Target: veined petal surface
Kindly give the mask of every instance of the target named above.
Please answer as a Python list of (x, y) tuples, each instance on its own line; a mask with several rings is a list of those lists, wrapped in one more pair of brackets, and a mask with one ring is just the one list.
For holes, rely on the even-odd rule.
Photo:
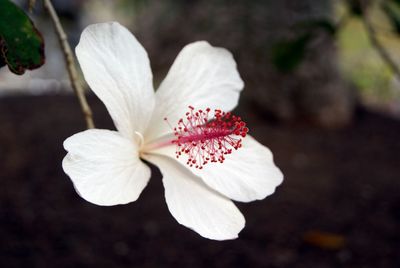
[(112, 205), (125, 204), (137, 200), (140, 194), (148, 182), (151, 174), (149, 167), (142, 162), (139, 158), (137, 145), (129, 140), (121, 136), (118, 132), (109, 130), (91, 129), (75, 134), (64, 141), (64, 147), (68, 152), (62, 163), (64, 171), (71, 179), (78, 194), (86, 200), (94, 204), (108, 206)]
[[(202, 169), (190, 168), (186, 163), (187, 158), (184, 154), (176, 161), (196, 175), (200, 177), (208, 186), (229, 198), (236, 201), (247, 202), (263, 199), (274, 192), (276, 187), (283, 181), (283, 175), (274, 163), (271, 151), (266, 147), (258, 142), (248, 134), (242, 141), (242, 147), (237, 150), (233, 150), (231, 154), (226, 155), (226, 160), (222, 163), (207, 163)], [(175, 146), (171, 145), (153, 150), (151, 153), (165, 155), (173, 158), (175, 155)]]
[(83, 32), (79, 43), (76, 49), (76, 54), (84, 75), (85, 79), (91, 88), (105, 105), (111, 116), (118, 130), (127, 138), (133, 138), (135, 131), (143, 133), (149, 122), (154, 106), (155, 101), (154, 92), (152, 81), (152, 74), (148, 57), (146, 52), (137, 40), (127, 29), (116, 22), (89, 25)]
[(190, 44), (184, 47), (175, 60), (167, 75), (156, 92), (156, 105), (150, 125), (146, 135), (146, 140), (149, 141), (164, 135), (172, 131), (170, 127), (162, 120), (166, 117), (171, 124), (175, 125), (179, 119), (183, 117), (188, 110), (188, 106), (191, 105), (198, 109), (204, 109), (208, 107), (212, 109), (220, 109), (224, 111), (230, 111), (237, 105), (240, 93), (244, 86), (244, 84), (237, 70), (236, 63), (231, 53), (226, 49), (212, 46), (208, 43), (204, 41), (199, 41)]
[(193, 230), (202, 236), (206, 238), (217, 240), (224, 240), (237, 238), (239, 233), (243, 228), (245, 224), (245, 220), (243, 216), (232, 201), (207, 187), (202, 180), (174, 160), (164, 156), (152, 155), (145, 155), (146, 159), (159, 167), (163, 177), (163, 182), (165, 190), (165, 196), (168, 207), (171, 213), (179, 223)]

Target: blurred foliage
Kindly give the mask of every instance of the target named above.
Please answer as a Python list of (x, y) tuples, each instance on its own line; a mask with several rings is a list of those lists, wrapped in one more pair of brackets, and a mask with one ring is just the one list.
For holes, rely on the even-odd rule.
[[(346, 76), (357, 88), (362, 101), (379, 109), (400, 100), (399, 95), (400, 88), (397, 79), (388, 66), (382, 59), (377, 52), (375, 47), (371, 44), (359, 15), (355, 16), (348, 7), (338, 4), (337, 9), (339, 17), (343, 17), (347, 14), (352, 15), (347, 20), (346, 24), (338, 31), (338, 39), (340, 62)], [(368, 4), (368, 14), (376, 30), (377, 37), (387, 51), (398, 64), (399, 62), (398, 51), (400, 51), (400, 42), (399, 37), (400, 23), (400, 19), (398, 11), (400, 6), (400, 0), (386, 0), (378, 2)]]
[(327, 19), (312, 19), (314, 20), (310, 20), (299, 23), (294, 27), (305, 30), (311, 33), (317, 30), (322, 30), (331, 35), (335, 35), (335, 34), (337, 30), (337, 26), (331, 21)]
[(272, 48), (272, 61), (276, 68), (282, 72), (290, 72), (294, 70), (302, 61), (305, 56), (306, 52), (306, 47), (312, 36), (311, 34), (308, 33), (301, 35), (295, 39), (291, 40), (284, 40), (276, 43)]
[(400, 1), (386, 1), (382, 2), (381, 6), (383, 10), (384, 11), (397, 34), (400, 34)]
[(146, 0), (133, 0), (128, 1), (121, 1), (117, 2), (117, 8), (118, 8), (123, 11), (128, 12), (136, 12), (139, 10), (140, 10), (145, 7), (148, 3), (148, 1)]
[(24, 11), (8, 0), (0, 0), (0, 59), (1, 57), (0, 66), (4, 66), (5, 62), (12, 72), (20, 75), (24, 73), (26, 69), (32, 70), (39, 67), (44, 64), (45, 59), (44, 52), (44, 42), (41, 35)]
[(351, 14), (357, 16), (361, 16), (362, 14), (362, 10), (361, 1), (363, 0), (347, 0), (347, 2), (348, 8)]
[(301, 65), (313, 48), (312, 42), (321, 36), (319, 33), (323, 32), (334, 37), (337, 41), (339, 46), (339, 62), (346, 77), (357, 89), (362, 102), (380, 109), (392, 109), (396, 113), (400, 103), (400, 80), (379, 52), (379, 48), (372, 44), (365, 29), (364, 18), (367, 14), (375, 30), (373, 33), (388, 55), (396, 64), (400, 66), (400, 57), (398, 53), (400, 49), (400, 0), (385, 0), (375, 1), (346, 0), (335, 2), (335, 7), (338, 12), (335, 19), (323, 20), (306, 20), (293, 26), (291, 33), (293, 37), (276, 43), (273, 47), (271, 59), (275, 67), (282, 72), (291, 72)]
[(272, 47), (272, 62), (277, 69), (282, 72), (291, 72), (295, 70), (301, 63), (306, 55), (307, 49), (308, 44), (312, 41), (315, 36), (316, 32), (321, 30), (331, 35), (335, 35), (336, 31), (336, 26), (330, 21), (326, 19), (315, 19), (304, 21), (295, 25), (294, 28), (300, 32), (295, 38), (280, 41), (275, 43)]

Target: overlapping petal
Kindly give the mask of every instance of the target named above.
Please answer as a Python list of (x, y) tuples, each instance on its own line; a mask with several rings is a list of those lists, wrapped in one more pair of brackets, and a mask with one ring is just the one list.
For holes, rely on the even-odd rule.
[(146, 159), (159, 167), (163, 176), (163, 182), (165, 190), (165, 196), (168, 207), (171, 213), (179, 223), (193, 230), (206, 238), (217, 240), (224, 240), (236, 238), (245, 225), (245, 220), (243, 216), (233, 203), (232, 201), (207, 187), (202, 180), (174, 160), (168, 157), (155, 155), (146, 155)]
[(139, 159), (137, 146), (129, 140), (121, 136), (118, 132), (106, 130), (93, 129), (75, 134), (64, 141), (64, 147), (68, 152), (63, 161), (63, 168), (65, 172), (71, 179), (79, 195), (86, 200), (94, 204), (107, 206), (111, 205), (124, 204), (137, 200), (140, 194), (149, 181), (150, 175), (150, 168)]
[(193, 106), (197, 109), (202, 108), (220, 109), (224, 111), (230, 111), (237, 105), (240, 93), (243, 88), (244, 84), (238, 73), (235, 61), (231, 53), (227, 49), (215, 47), (204, 41), (199, 41), (188, 45), (180, 52), (164, 80), (160, 86), (156, 93), (156, 107), (145, 139), (149, 141), (171, 132), (170, 127), (163, 120), (166, 116), (173, 125), (187, 113), (189, 104)]
[(152, 74), (148, 57), (146, 52), (137, 40), (126, 28), (115, 22), (109, 23), (101, 23), (88, 26), (83, 32), (79, 43), (76, 49), (76, 54), (86, 80), (90, 87), (106, 106), (117, 128), (122, 135), (128, 138), (133, 138), (134, 132), (137, 131), (143, 133), (149, 122), (154, 106), (155, 101), (154, 92), (152, 81)]
[(175, 160), (175, 146), (171, 145), (171, 141), (174, 137), (171, 127), (163, 119), (167, 118), (172, 125), (184, 117), (189, 105), (199, 109), (209, 108), (230, 111), (237, 105), (240, 93), (244, 86), (237, 70), (235, 62), (230, 52), (222, 48), (213, 47), (205, 41), (196, 42), (188, 45), (180, 52), (166, 77), (154, 95), (151, 70), (147, 53), (130, 32), (118, 23), (113, 22), (92, 25), (86, 28), (76, 49), (77, 56), (86, 80), (91, 88), (106, 106), (119, 132), (97, 129), (89, 130), (73, 135), (64, 142), (64, 147), (68, 152), (63, 161), (63, 169), (70, 177), (78, 194), (88, 201), (100, 205), (112, 205), (123, 204), (137, 200), (150, 178), (150, 169), (140, 160), (139, 155), (159, 167), (163, 176), (166, 202), (171, 213), (179, 223), (210, 239), (223, 240), (236, 238), (245, 225), (244, 217), (230, 199), (245, 202), (264, 198), (273, 193), (275, 189), (282, 181), (283, 175), (275, 165), (270, 150), (249, 136), (244, 139), (242, 148), (226, 156), (225, 163), (209, 163), (200, 170), (188, 167), (184, 157)]
[[(189, 167), (186, 163), (187, 158), (183, 155), (177, 160), (181, 165), (190, 170), (194, 174), (198, 176), (210, 187), (231, 199), (238, 201), (246, 202), (263, 199), (274, 192), (276, 187), (282, 182), (283, 176), (281, 172), (274, 164), (272, 154), (269, 149), (256, 141), (256, 140), (249, 135), (243, 139), (242, 147), (226, 156), (226, 160), (222, 163), (207, 163), (201, 170)], [(175, 150), (175, 146), (166, 146), (152, 151), (152, 153), (173, 157)]]
[(248, 202), (263, 199), (274, 192), (276, 187), (282, 183), (283, 175), (273, 162), (272, 154), (269, 149), (256, 141), (255, 139), (248, 135), (243, 141), (242, 147), (226, 156), (226, 160), (222, 163), (210, 163), (204, 166), (203, 170), (194, 170), (193, 172), (202, 178), (207, 185), (228, 197), (236, 201)]

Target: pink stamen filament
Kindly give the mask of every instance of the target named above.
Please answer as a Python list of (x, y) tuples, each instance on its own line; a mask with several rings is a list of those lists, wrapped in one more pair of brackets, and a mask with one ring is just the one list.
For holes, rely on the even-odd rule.
[(183, 154), (188, 156), (187, 164), (191, 167), (202, 169), (204, 165), (210, 162), (218, 162), (223, 163), (225, 159), (225, 155), (232, 153), (233, 149), (236, 150), (242, 146), (242, 139), (247, 135), (248, 129), (240, 117), (222, 111), (217, 109), (214, 112), (214, 117), (210, 120), (209, 114), (211, 109), (209, 107), (204, 111), (200, 109), (196, 111), (192, 106), (189, 106), (189, 112), (186, 113), (186, 120), (180, 119), (178, 122), (178, 126), (173, 129), (176, 139), (171, 142), (177, 146), (176, 151), (176, 157), (179, 158)]

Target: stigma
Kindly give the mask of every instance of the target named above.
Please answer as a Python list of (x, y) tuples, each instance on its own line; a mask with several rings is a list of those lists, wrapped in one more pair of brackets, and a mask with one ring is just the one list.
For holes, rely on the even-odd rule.
[(216, 162), (223, 163), (226, 156), (242, 147), (242, 139), (245, 138), (249, 130), (246, 126), (246, 124), (241, 118), (230, 113), (217, 109), (213, 111), (209, 108), (196, 110), (193, 106), (189, 106), (184, 118), (179, 119), (177, 126), (173, 128), (175, 138), (171, 142), (176, 145), (176, 159), (187, 155), (187, 165), (201, 170), (205, 164)]

